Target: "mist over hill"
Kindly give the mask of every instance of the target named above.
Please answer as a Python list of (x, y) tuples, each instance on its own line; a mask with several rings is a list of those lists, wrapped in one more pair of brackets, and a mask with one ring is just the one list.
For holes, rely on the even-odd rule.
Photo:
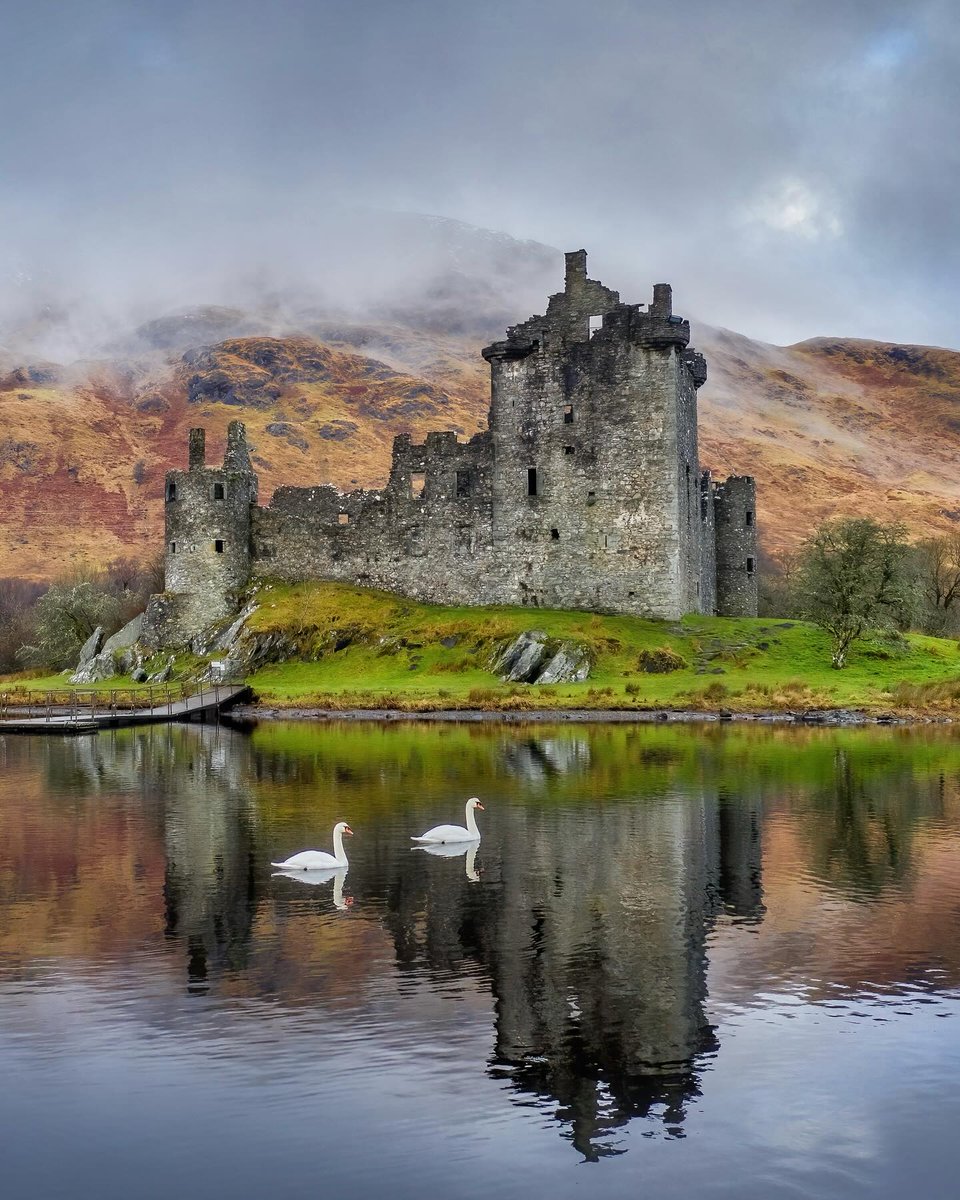
[[(308, 248), (297, 277), (260, 278), (235, 264), (236, 289), (223, 285), (210, 302), (159, 309), (163, 290), (145, 281), (140, 303), (112, 322), (94, 302), (4, 309), (0, 364), (0, 575), (43, 579), (88, 562), (155, 553), (162, 544), (162, 475), (184, 460), (187, 430), (198, 423), (208, 427), (211, 458), (221, 451), (228, 421), (239, 416), (247, 423), (265, 502), (278, 485), (331, 482), (345, 489), (384, 483), (394, 435), (448, 428), (466, 436), (485, 426), (490, 378), (479, 348), (515, 322), (544, 309), (547, 296), (562, 287), (563, 261), (560, 251), (439, 218), (368, 215), (345, 224), (342, 238)], [(700, 394), (701, 461), (717, 472), (756, 475), (761, 542), (771, 552), (793, 548), (821, 519), (854, 512), (904, 521), (917, 535), (953, 528), (960, 519), (960, 485), (953, 466), (960, 451), (960, 355), (955, 351), (826, 337), (782, 348), (699, 323), (692, 339), (708, 358), (709, 377)], [(648, 300), (653, 279), (608, 278), (627, 300)]]

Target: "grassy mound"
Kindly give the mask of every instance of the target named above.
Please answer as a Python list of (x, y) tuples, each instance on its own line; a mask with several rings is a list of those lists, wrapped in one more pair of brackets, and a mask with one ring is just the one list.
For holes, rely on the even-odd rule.
[[(856, 646), (845, 671), (831, 670), (829, 640), (817, 627), (798, 621), (691, 616), (677, 622), (517, 607), (473, 608), (421, 604), (396, 595), (334, 583), (262, 585), (245, 637), (294, 650), (295, 658), (262, 667), (248, 677), (262, 705), (284, 708), (435, 710), (654, 709), (773, 711), (852, 708), (912, 715), (960, 713), (960, 649), (954, 641), (913, 635), (868, 639)], [(582, 683), (535, 685), (502, 683), (490, 668), (497, 651), (523, 631), (543, 630), (549, 639), (582, 645), (593, 664), (590, 678)], [(5, 688), (65, 688), (65, 676), (10, 680)], [(180, 657), (177, 674), (194, 675), (205, 664), (191, 656)], [(101, 683), (100, 688), (131, 686), (120, 679)]]
[[(854, 651), (844, 671), (831, 670), (828, 636), (806, 622), (690, 616), (678, 622), (517, 607), (477, 608), (425, 605), (387, 593), (330, 583), (264, 586), (250, 628), (258, 634), (280, 634), (298, 646), (299, 660), (266, 666), (250, 678), (262, 704), (293, 707), (433, 709), (666, 708), (745, 711), (859, 707), (875, 711), (947, 711), (960, 703), (960, 650), (955, 642), (916, 635), (863, 641)], [(502, 643), (531, 628), (585, 646), (594, 664), (590, 679), (579, 684), (523, 685), (501, 683), (490, 671), (490, 660)]]

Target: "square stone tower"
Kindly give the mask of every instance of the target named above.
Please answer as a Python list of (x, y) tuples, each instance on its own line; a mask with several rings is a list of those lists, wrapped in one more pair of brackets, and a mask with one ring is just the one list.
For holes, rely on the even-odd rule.
[(536, 605), (676, 618), (687, 612), (714, 612), (716, 599), (713, 485), (699, 470), (696, 393), (707, 377), (704, 357), (689, 349), (690, 323), (673, 313), (670, 285), (655, 285), (650, 306), (622, 303), (618, 293), (587, 277), (585, 250), (567, 253), (565, 290), (551, 297), (546, 312), (508, 330), (507, 339), (482, 350), (492, 369), (490, 425), (494, 448), (493, 489), (493, 564), (503, 596)]

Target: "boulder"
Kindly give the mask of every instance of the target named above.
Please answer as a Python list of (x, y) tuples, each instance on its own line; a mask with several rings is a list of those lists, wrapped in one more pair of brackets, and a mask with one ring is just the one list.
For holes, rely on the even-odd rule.
[(574, 643), (549, 638), (543, 631), (524, 631), (495, 654), (491, 666), (504, 682), (551, 684), (565, 682), (581, 682), (589, 676), (590, 668), (589, 656), (585, 648)]
[(163, 668), (153, 674), (148, 676), (147, 682), (161, 684), (168, 682), (171, 676), (175, 663), (175, 659), (172, 655), (167, 661)]
[(103, 643), (102, 652), (113, 652), (127, 649), (133, 646), (140, 638), (143, 628), (144, 614), (139, 614), (126, 625), (110, 637)]
[(118, 672), (117, 664), (112, 652), (102, 650), (102, 651), (78, 667), (70, 677), (70, 682), (75, 685), (93, 684), (115, 676)]
[(102, 626), (97, 626), (81, 648), (78, 663), (78, 668), (87, 662), (98, 654), (102, 646), (103, 640), (103, 630)]

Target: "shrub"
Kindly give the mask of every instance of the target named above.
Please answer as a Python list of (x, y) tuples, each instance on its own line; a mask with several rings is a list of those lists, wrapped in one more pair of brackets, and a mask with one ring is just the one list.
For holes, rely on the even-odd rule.
[(657, 648), (642, 650), (638, 656), (637, 665), (638, 669), (647, 673), (668, 673), (687, 668), (689, 664), (686, 660), (669, 646), (665, 645)]

